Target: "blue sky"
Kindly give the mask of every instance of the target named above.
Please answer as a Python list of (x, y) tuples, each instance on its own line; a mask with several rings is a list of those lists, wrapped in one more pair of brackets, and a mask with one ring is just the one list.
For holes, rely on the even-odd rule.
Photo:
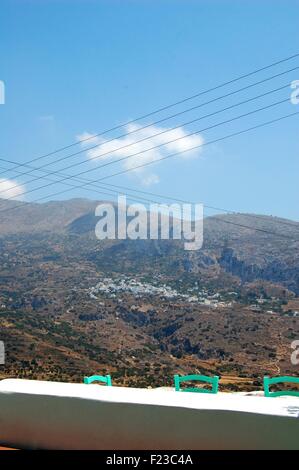
[[(0, 79), (5, 83), (6, 103), (0, 106), (0, 157), (22, 163), (75, 141), (79, 135), (96, 133), (283, 58), (299, 52), (298, 14), (299, 0), (270, 1), (132, 0), (57, 1), (1, 0), (0, 59)], [(298, 116), (285, 121), (206, 147), (186, 158), (175, 158), (149, 166), (145, 172), (131, 172), (105, 181), (112, 183), (244, 212), (272, 214), (298, 220)], [(172, 127), (287, 84), (299, 77), (299, 70), (160, 124), (158, 130)], [(298, 110), (298, 106), (286, 103), (201, 133), (198, 139), (206, 142)], [(151, 124), (156, 120), (299, 65), (298, 58), (138, 123)], [(201, 129), (288, 97), (291, 89), (287, 88), (263, 98), (180, 129), (181, 134)], [(95, 170), (100, 161), (90, 161), (90, 155), (83, 153), (73, 159), (49, 166), (48, 171), (61, 169), (73, 162), (83, 162), (79, 167), (68, 170), (72, 174), (92, 168), (85, 178), (94, 179), (125, 169), (124, 164), (114, 164), (100, 170)], [(76, 189), (53, 198), (50, 194), (67, 188), (60, 184), (26, 194), (25, 200), (33, 200), (49, 195), (49, 199), (77, 197), (100, 198), (90, 190)], [(34, 176), (18, 176), (12, 171), (1, 175), (2, 185), (11, 179), (31, 190), (41, 185), (43, 181), (25, 183)], [(68, 151), (41, 161), (42, 165), (72, 152)], [(111, 138), (124, 133), (126, 128), (105, 136)], [(135, 140), (148, 134), (136, 132)], [(128, 140), (118, 139), (118, 145), (127, 144)], [(153, 133), (157, 131), (156, 126), (148, 129)], [(0, 161), (0, 166), (11, 166)]]

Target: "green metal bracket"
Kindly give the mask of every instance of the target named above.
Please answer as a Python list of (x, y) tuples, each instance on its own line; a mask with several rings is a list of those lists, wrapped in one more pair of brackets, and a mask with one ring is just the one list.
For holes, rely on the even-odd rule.
[[(217, 376), (212, 377), (201, 375), (189, 375), (183, 376), (175, 375), (174, 378), (175, 390), (178, 391), (192, 392), (216, 394), (218, 391), (219, 381), (219, 377)], [(210, 390), (202, 388), (197, 387), (193, 387), (181, 388), (181, 383), (187, 381), (199, 381), (209, 383), (213, 386)]]
[(90, 384), (97, 381), (105, 383), (108, 386), (112, 386), (112, 382), (111, 377), (110, 375), (102, 376), (96, 375), (95, 375), (88, 377), (84, 377), (84, 384)]
[(299, 379), (298, 377), (286, 376), (275, 377), (271, 378), (265, 375), (264, 380), (264, 395), (267, 397), (288, 396), (295, 396), (299, 397), (299, 391), (285, 390), (270, 392), (270, 385), (276, 384), (279, 383), (294, 383), (299, 384)]

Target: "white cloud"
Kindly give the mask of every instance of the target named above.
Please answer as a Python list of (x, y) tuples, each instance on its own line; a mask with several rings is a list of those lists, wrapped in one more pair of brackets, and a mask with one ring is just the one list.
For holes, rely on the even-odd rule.
[[(187, 132), (181, 127), (173, 130), (152, 125), (144, 129), (140, 130), (142, 126), (135, 124), (129, 124), (123, 128), (126, 133), (132, 133), (121, 138), (116, 138), (110, 142), (98, 136), (85, 132), (77, 137), (83, 147), (87, 148), (91, 146), (97, 145), (97, 147), (86, 151), (87, 157), (97, 165), (108, 160), (113, 160), (131, 156), (121, 162), (122, 168), (125, 170), (132, 169), (132, 173), (140, 177), (143, 183), (148, 186), (158, 182), (158, 175), (148, 174), (148, 167), (138, 168), (134, 168), (140, 165), (156, 161), (170, 154), (178, 152), (185, 152), (175, 158), (185, 159), (196, 156), (200, 153), (201, 148), (191, 149), (203, 144), (204, 140), (201, 135), (197, 135), (187, 136)], [(152, 150), (148, 149), (161, 145), (162, 146)]]
[(158, 175), (154, 174), (149, 174), (151, 175), (145, 176), (142, 180), (142, 184), (145, 186), (150, 186), (154, 184), (156, 184), (160, 182), (160, 179)]
[(19, 199), (17, 200), (23, 199), (23, 194), (25, 191), (25, 186), (19, 183), (15, 180), (9, 179), (4, 179), (0, 178), (0, 198), (9, 199)]

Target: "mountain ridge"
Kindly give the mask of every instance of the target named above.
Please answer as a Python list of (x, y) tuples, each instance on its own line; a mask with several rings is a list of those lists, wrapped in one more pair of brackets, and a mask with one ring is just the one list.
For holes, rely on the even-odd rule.
[[(64, 201), (53, 201), (40, 204), (28, 203), (18, 208), (19, 203), (15, 201), (4, 201), (7, 211), (2, 214), (0, 228), (0, 238), (7, 239), (11, 237), (20, 239), (34, 236), (45, 237), (51, 245), (51, 237), (59, 238), (54, 242), (60, 244), (76, 258), (76, 245), (80, 244), (80, 250), (86, 255), (86, 259), (94, 259), (96, 263), (112, 267), (110, 259), (112, 255), (117, 272), (126, 267), (141, 272), (144, 264), (150, 265), (153, 258), (158, 260), (165, 271), (173, 269), (184, 272), (207, 274), (214, 279), (227, 274), (239, 279), (241, 283), (262, 280), (279, 284), (299, 295), (299, 223), (271, 216), (240, 214), (220, 214), (204, 218), (204, 240), (202, 250), (187, 252), (183, 248), (183, 242), (176, 240), (97, 240), (94, 231), (99, 218), (94, 215), (97, 204), (109, 202), (77, 198)], [(262, 231), (252, 230), (249, 226), (257, 228)], [(8, 209), (17, 207), (14, 211)]]

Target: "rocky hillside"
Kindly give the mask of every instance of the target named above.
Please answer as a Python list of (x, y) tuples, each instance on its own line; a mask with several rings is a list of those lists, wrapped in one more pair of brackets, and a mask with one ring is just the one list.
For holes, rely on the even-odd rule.
[[(24, 377), (81, 382), (83, 376), (97, 372), (112, 373), (114, 383), (144, 386), (171, 385), (173, 374), (194, 372), (221, 375), (221, 388), (228, 390), (249, 390), (261, 387), (263, 374), (295, 374), (290, 360), (292, 340), (298, 339), (299, 323), (297, 313), (299, 288), (298, 223), (269, 217), (240, 214), (211, 217), (204, 220), (204, 244), (200, 251), (186, 252), (181, 241), (163, 240), (96, 240), (94, 231), (97, 218), (93, 215), (97, 201), (75, 199), (69, 201), (21, 205), (11, 201), (2, 201), (0, 233), (0, 339), (6, 344), (7, 360), (5, 366), (0, 366), (0, 377)], [(261, 231), (252, 230), (244, 226), (257, 226)]]
[[(21, 207), (19, 202), (2, 200), (0, 207), (2, 208), (0, 230), (2, 241), (14, 238), (27, 244), (36, 237), (45, 243), (45, 256), (49, 256), (49, 250), (63, 253), (70, 252), (75, 257), (86, 259), (105, 269), (120, 272), (137, 272), (161, 270), (164, 274), (187, 272), (196, 274), (212, 282), (224, 283), (231, 282), (244, 284), (261, 280), (279, 285), (299, 295), (299, 223), (284, 219), (259, 215), (247, 214), (220, 215), (206, 218), (204, 222), (204, 243), (201, 250), (190, 252), (185, 251), (180, 241), (142, 240), (100, 241), (96, 239), (94, 232), (98, 219), (93, 213), (98, 202), (85, 199), (74, 199), (67, 201), (48, 202), (43, 204), (27, 203)], [(52, 245), (51, 240), (55, 241), (56, 249)], [(256, 227), (257, 231), (245, 227)]]

